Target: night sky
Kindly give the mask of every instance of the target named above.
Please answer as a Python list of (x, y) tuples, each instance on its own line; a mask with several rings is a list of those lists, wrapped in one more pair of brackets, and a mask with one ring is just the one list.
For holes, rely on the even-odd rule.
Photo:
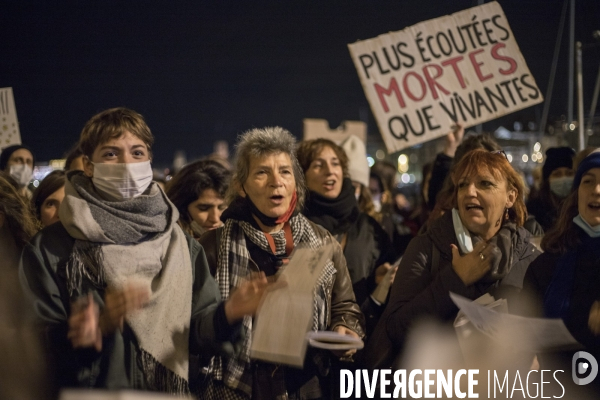
[[(325, 118), (334, 128), (343, 120), (366, 120), (371, 134), (377, 134), (377, 128), (346, 45), (477, 5), (474, 0), (336, 1), (154, 1), (87, 1), (33, 2), (4, 0), (0, 6), (0, 87), (13, 87), (22, 140), (32, 148), (39, 160), (58, 158), (76, 141), (85, 122), (98, 111), (117, 106), (126, 106), (144, 114), (156, 138), (154, 156), (157, 163), (168, 164), (177, 149), (184, 149), (190, 159), (211, 153), (214, 140), (227, 140), (232, 146), (238, 134), (252, 127), (280, 125), (302, 137), (302, 118)], [(511, 0), (500, 2), (531, 72), (545, 96), (563, 0)], [(600, 0), (576, 0), (576, 40), (592, 44), (592, 31), (600, 29)], [(551, 115), (565, 114), (567, 101), (567, 25), (551, 108)], [(585, 50), (584, 57), (585, 110), (587, 116), (600, 60), (599, 46)], [(511, 115), (508, 119), (539, 120), (541, 105)], [(496, 122), (485, 125), (488, 130), (498, 126)]]

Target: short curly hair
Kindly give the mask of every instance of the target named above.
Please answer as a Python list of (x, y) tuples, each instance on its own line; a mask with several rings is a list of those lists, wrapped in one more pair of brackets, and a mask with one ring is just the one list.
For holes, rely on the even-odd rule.
[(292, 163), (292, 167), (296, 185), (297, 200), (296, 211), (302, 211), (307, 191), (304, 176), (296, 155), (296, 138), (287, 130), (280, 127), (266, 127), (264, 128), (256, 128), (245, 132), (238, 137), (232, 180), (226, 196), (226, 201), (229, 205), (239, 197), (238, 190), (248, 178), (251, 159), (260, 158), (265, 156), (279, 154), (283, 153), (288, 155)]

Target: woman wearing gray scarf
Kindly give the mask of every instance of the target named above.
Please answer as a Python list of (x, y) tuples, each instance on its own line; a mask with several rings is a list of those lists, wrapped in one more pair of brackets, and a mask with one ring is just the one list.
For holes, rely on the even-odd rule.
[(176, 224), (179, 215), (176, 208), (152, 179), (151, 158), (152, 135), (142, 116), (128, 109), (117, 108), (104, 111), (88, 121), (81, 134), (80, 146), (84, 154), (84, 171), (72, 171), (67, 176), (64, 199), (60, 208), (60, 222), (41, 231), (24, 250), (20, 270), (22, 284), (31, 295), (39, 324), (42, 328), (50, 365), (58, 389), (65, 387), (150, 390), (179, 394), (189, 393), (189, 355), (228, 339), (232, 332), (230, 325), (247, 314), (253, 314), (266, 285), (265, 276), (241, 283), (241, 288), (224, 303), (220, 302), (218, 287), (209, 272), (203, 249)]

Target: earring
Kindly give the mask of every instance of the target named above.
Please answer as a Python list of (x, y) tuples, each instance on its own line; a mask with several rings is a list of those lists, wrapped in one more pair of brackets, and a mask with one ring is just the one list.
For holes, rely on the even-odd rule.
[(505, 209), (504, 220), (507, 221), (509, 220), (509, 215), (508, 208)]

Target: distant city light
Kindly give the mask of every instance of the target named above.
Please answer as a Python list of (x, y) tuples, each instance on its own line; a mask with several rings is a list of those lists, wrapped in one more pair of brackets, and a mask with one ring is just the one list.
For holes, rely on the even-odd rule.
[(402, 174), (401, 178), (402, 182), (406, 184), (407, 183), (409, 183), (410, 179), (410, 178), (409, 174), (405, 173), (403, 174)]
[(398, 158), (398, 162), (401, 164), (407, 164), (408, 160), (408, 158), (405, 154), (401, 154)]
[(512, 162), (513, 158), (511, 154), (507, 154), (507, 159), (509, 162), (510, 163)]
[(536, 142), (533, 148), (534, 150), (534, 152), (539, 152), (541, 148), (541, 146), (540, 142)]
[(415, 183), (416, 179), (414, 174), (409, 174), (409, 182), (411, 183)]
[(528, 162), (528, 156), (525, 154), (523, 154), (522, 159), (523, 162)]
[(39, 180), (34, 180), (32, 184), (33, 186), (37, 188), (38, 187), (40, 183)]
[(369, 167), (372, 167), (374, 165), (375, 161), (373, 158), (374, 157), (368, 156), (367, 159)]
[(537, 154), (535, 153), (531, 155), (531, 159), (533, 162), (537, 162)]
[(377, 150), (376, 153), (376, 158), (380, 160), (384, 159), (385, 157), (385, 152), (382, 150)]

